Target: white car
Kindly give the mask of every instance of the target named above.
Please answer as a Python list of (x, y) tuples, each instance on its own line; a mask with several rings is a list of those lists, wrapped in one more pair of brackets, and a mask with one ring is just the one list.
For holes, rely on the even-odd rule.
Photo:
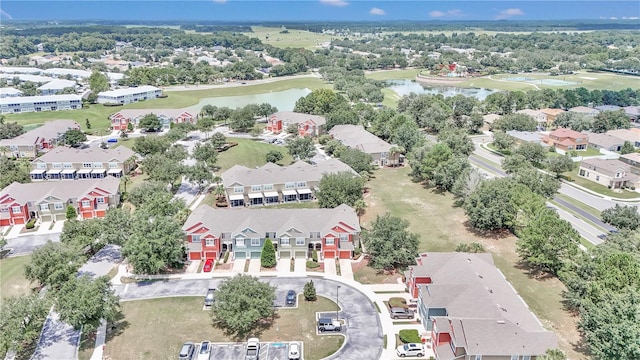
[(200, 345), (198, 353), (197, 360), (209, 360), (211, 351), (211, 344), (209, 341), (205, 341), (200, 344)]
[(300, 358), (300, 344), (296, 342), (292, 342), (289, 346), (288, 356), (289, 360), (299, 360)]
[(408, 343), (397, 347), (396, 352), (399, 357), (405, 357), (409, 356), (422, 357), (424, 354), (424, 348), (422, 344), (418, 343)]

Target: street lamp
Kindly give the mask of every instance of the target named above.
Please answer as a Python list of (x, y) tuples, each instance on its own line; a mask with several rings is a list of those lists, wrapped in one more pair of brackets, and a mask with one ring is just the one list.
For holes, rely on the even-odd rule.
[(337, 306), (336, 313), (336, 320), (339, 320), (339, 308), (340, 310), (339, 301), (339, 289), (342, 287), (339, 285), (337, 285), (336, 294), (336, 302)]

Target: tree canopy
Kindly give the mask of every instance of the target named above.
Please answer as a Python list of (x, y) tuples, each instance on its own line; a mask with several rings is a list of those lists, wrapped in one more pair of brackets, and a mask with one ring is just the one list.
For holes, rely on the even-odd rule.
[(31, 262), (25, 266), (25, 277), (32, 282), (37, 281), (38, 285), (45, 286), (49, 286), (54, 289), (59, 287), (70, 279), (73, 278), (80, 267), (87, 259), (83, 256), (78, 256), (78, 249), (71, 246), (65, 243), (54, 243), (50, 241), (43, 246), (33, 251)]
[(294, 159), (306, 160), (309, 159), (315, 155), (315, 148), (313, 144), (313, 140), (309, 137), (295, 137), (295, 138), (288, 140), (286, 146), (289, 152)]
[(406, 220), (386, 214), (377, 217), (371, 226), (371, 230), (365, 230), (362, 234), (362, 240), (366, 250), (371, 256), (369, 265), (375, 269), (382, 270), (391, 270), (404, 267), (415, 263), (415, 259), (418, 254), (418, 235), (407, 231), (409, 224)]
[(123, 254), (133, 266), (136, 273), (145, 274), (156, 274), (165, 269), (171, 267), (179, 267), (183, 265), (185, 252), (184, 245), (184, 235), (180, 223), (170, 218), (159, 216), (145, 219), (145, 215), (136, 219), (136, 224), (130, 237), (123, 247)]
[(603, 210), (601, 214), (602, 220), (606, 223), (611, 225), (619, 229), (623, 229), (636, 230), (640, 225), (640, 215), (637, 206), (633, 206), (616, 204), (614, 207)]
[(78, 146), (81, 143), (87, 140), (86, 134), (80, 130), (76, 129), (70, 129), (65, 132), (64, 137), (64, 143), (69, 146), (74, 147)]
[(160, 130), (162, 128), (162, 124), (160, 120), (156, 114), (150, 113), (151, 114), (146, 114), (140, 121), (138, 125), (141, 129), (152, 132)]
[(346, 204), (352, 207), (354, 207), (358, 201), (363, 198), (363, 182), (361, 178), (349, 172), (341, 172), (333, 174), (324, 174), (318, 185), (319, 189), (316, 194), (320, 208), (334, 208), (342, 204)]

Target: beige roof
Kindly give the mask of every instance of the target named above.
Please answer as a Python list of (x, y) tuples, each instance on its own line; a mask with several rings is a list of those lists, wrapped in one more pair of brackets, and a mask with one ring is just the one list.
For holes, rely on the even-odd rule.
[(566, 111), (562, 109), (548, 108), (542, 108), (544, 109), (540, 109), (539, 111), (548, 115), (558, 115), (565, 112)]
[(367, 131), (360, 125), (337, 125), (330, 130), (330, 135), (334, 138), (338, 140), (344, 145), (351, 148), (356, 148), (368, 154), (372, 154), (388, 152), (393, 146)]
[(119, 189), (120, 179), (110, 176), (101, 179), (81, 180), (73, 181), (72, 183), (63, 181), (48, 181), (22, 184), (15, 182), (4, 188), (0, 193), (0, 202), (4, 202), (4, 199), (13, 198), (16, 203), (23, 204), (30, 202), (37, 203), (51, 197), (64, 201), (71, 199), (77, 199), (82, 196), (97, 188), (101, 189), (111, 194), (116, 194)]
[(640, 115), (640, 106), (627, 106), (623, 108), (625, 113), (626, 114), (632, 116), (636, 116)]
[(124, 146), (119, 146), (119, 147), (111, 149), (90, 148), (86, 149), (79, 149), (64, 147), (59, 147), (55, 148), (36, 159), (33, 162), (49, 163), (56, 162), (124, 162), (136, 153), (134, 151)]
[(605, 148), (609, 148), (613, 146), (622, 146), (625, 141), (618, 137), (609, 134), (597, 133), (588, 133), (589, 143), (600, 146)]
[(630, 169), (629, 165), (619, 160), (614, 159), (610, 159), (590, 158), (590, 159), (581, 160), (580, 167), (584, 167), (590, 169), (599, 173), (613, 177), (615, 176), (616, 172), (621, 171), (627, 174), (630, 173)]
[(544, 116), (546, 119), (546, 113), (543, 112), (538, 110), (528, 109), (521, 109), (523, 110), (519, 110), (515, 113), (528, 115), (534, 118), (534, 119), (539, 117)]
[(244, 233), (249, 237), (264, 237), (267, 232), (276, 232), (276, 237), (298, 234), (308, 237), (311, 232), (320, 232), (324, 235), (333, 232), (332, 228), (336, 226), (343, 226), (349, 232), (360, 232), (359, 219), (354, 209), (344, 204), (332, 209), (248, 209), (244, 208), (238, 209), (215, 209), (207, 205), (200, 206), (190, 215), (182, 229), (186, 231), (199, 223), (208, 228), (211, 233), (215, 234), (230, 233), (234, 236)]
[(265, 184), (280, 184), (288, 182), (305, 181), (320, 181), (324, 174), (331, 174), (341, 172), (350, 172), (357, 176), (357, 173), (347, 165), (336, 159), (329, 159), (313, 165), (300, 161), (288, 166), (280, 166), (272, 163), (268, 163), (258, 168), (253, 169), (240, 165), (236, 165), (222, 174), (223, 183), (226, 188), (238, 185), (247, 186)]
[(80, 125), (76, 122), (72, 120), (55, 120), (46, 122), (41, 126), (12, 139), (8, 139), (0, 140), (0, 146), (19, 145), (34, 145), (41, 139), (47, 140), (56, 138), (71, 128), (79, 129)]
[(616, 130), (611, 130), (607, 131), (607, 134), (618, 137), (619, 138), (623, 140), (628, 141), (635, 145), (636, 142), (640, 142), (640, 134), (636, 132), (632, 131), (628, 129), (614, 129)]
[(495, 121), (501, 118), (501, 116), (497, 114), (486, 114), (488, 115), (484, 115), (483, 118), (484, 122), (491, 124)]
[(279, 119), (286, 123), (291, 124), (295, 123), (296, 124), (302, 123), (308, 120), (312, 120), (318, 126), (326, 124), (326, 118), (322, 116), (314, 115), (307, 114), (288, 111), (281, 111), (271, 115), (271, 118)]
[(596, 109), (588, 107), (582, 106), (579, 106), (575, 107), (568, 109), (568, 111), (578, 113), (589, 114), (594, 115), (598, 113), (599, 111)]
[(148, 114), (163, 115), (169, 118), (176, 118), (184, 113), (188, 113), (193, 116), (190, 111), (190, 110), (186, 108), (181, 109), (124, 109), (112, 115), (111, 114), (111, 118), (116, 117), (118, 114), (128, 119), (133, 119), (144, 116)]
[(636, 164), (640, 165), (640, 153), (635, 153), (635, 152), (633, 153), (625, 154), (620, 156), (620, 158), (622, 158), (626, 159), (630, 161), (635, 161), (636, 163)]

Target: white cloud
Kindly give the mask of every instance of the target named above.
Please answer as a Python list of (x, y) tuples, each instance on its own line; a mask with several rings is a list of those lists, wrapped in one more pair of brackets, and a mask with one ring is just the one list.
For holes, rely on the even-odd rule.
[(386, 12), (382, 9), (373, 7), (369, 12), (370, 15), (386, 15)]
[(320, 3), (327, 5), (341, 7), (347, 6), (349, 3), (343, 0), (320, 0)]
[(628, 17), (623, 16), (622, 19), (625, 19), (636, 20), (640, 18), (636, 16)]
[(429, 12), (429, 16), (433, 18), (448, 17), (457, 17), (462, 16), (464, 15), (460, 9), (453, 9), (446, 11), (447, 12), (437, 10)]
[(513, 16), (520, 16), (524, 15), (524, 13), (521, 9), (515, 8), (509, 8), (511, 9), (507, 9), (500, 11), (500, 13), (494, 18), (497, 20), (505, 19), (509, 18)]
[(445, 13), (441, 11), (437, 11), (431, 11), (429, 14), (430, 16), (435, 18), (442, 17), (446, 14)]
[(214, 3), (223, 4), (227, 2), (227, 0), (212, 0)]
[(13, 19), (13, 18), (10, 14), (5, 11), (1, 9), (0, 10), (0, 17), (7, 19)]

